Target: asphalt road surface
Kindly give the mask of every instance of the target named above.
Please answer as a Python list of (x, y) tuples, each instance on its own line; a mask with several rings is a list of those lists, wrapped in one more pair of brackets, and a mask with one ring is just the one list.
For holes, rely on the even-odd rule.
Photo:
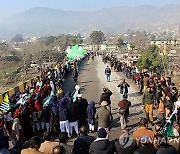
[[(109, 88), (113, 93), (112, 97), (111, 95), (112, 109), (113, 120), (111, 123), (111, 130), (109, 135), (110, 139), (113, 139), (118, 138), (121, 132), (119, 120), (118, 106), (117, 105), (119, 101), (120, 96), (119, 89), (117, 86), (125, 77), (123, 73), (117, 72), (112, 71), (111, 78), (111, 82), (106, 82), (106, 77), (104, 73), (105, 68), (109, 64), (104, 64), (101, 57), (95, 57), (94, 61), (92, 59), (88, 62), (85, 60), (83, 61), (79, 70), (78, 84), (81, 88), (80, 90), (83, 95), (83, 97), (87, 99), (89, 103), (92, 99), (93, 100), (98, 104), (100, 96), (102, 92), (102, 88), (105, 87)], [(137, 86), (135, 83), (128, 79), (125, 80), (130, 84), (128, 99), (131, 101), (132, 105), (130, 108), (130, 112), (128, 125), (127, 129), (130, 131), (134, 130), (138, 126), (138, 122), (140, 117), (144, 116), (143, 110), (141, 106), (142, 100), (142, 96), (138, 93), (139, 91)], [(66, 81), (65, 80), (64, 86), (64, 90), (65, 92), (69, 91), (72, 92), (74, 88), (75, 84), (71, 76), (70, 75)]]

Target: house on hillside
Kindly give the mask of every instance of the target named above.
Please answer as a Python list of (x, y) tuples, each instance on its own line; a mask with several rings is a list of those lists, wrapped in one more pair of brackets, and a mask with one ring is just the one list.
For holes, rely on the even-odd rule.
[(161, 50), (162, 48), (162, 53), (165, 54), (169, 53), (168, 52), (168, 50), (175, 48), (180, 48), (180, 39), (176, 39), (178, 40), (161, 40), (151, 41), (151, 45), (157, 45)]
[(117, 51), (118, 49), (118, 47), (116, 45), (112, 44), (101, 44), (100, 47), (100, 51)]
[(141, 55), (139, 54), (129, 54), (127, 58), (125, 59), (127, 64), (136, 64)]

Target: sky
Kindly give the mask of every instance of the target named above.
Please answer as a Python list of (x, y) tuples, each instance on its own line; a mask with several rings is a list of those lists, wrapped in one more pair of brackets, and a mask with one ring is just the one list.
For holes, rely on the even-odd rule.
[(167, 4), (180, 4), (180, 0), (0, 0), (0, 20), (1, 20), (19, 13), (30, 9), (36, 7), (46, 7), (64, 10), (81, 11), (90, 11), (99, 10), (104, 8), (108, 8), (116, 6), (129, 6), (148, 5), (158, 6), (163, 6)]

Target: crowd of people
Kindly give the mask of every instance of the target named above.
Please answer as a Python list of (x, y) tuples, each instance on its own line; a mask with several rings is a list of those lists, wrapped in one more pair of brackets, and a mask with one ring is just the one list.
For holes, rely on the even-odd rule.
[[(112, 154), (116, 153), (121, 154), (142, 154), (146, 153), (151, 154), (178, 154), (179, 150), (179, 142), (180, 130), (180, 103), (177, 89), (170, 79), (161, 78), (147, 73), (138, 73), (132, 70), (137, 68), (134, 66), (130, 66), (108, 56), (102, 58), (105, 63), (110, 62), (111, 70), (113, 66), (115, 71), (121, 71), (129, 78), (139, 85), (142, 84), (140, 90), (143, 95), (142, 105), (145, 111), (146, 117), (141, 118), (139, 122), (139, 127), (130, 134), (127, 125), (128, 121), (129, 109), (131, 103), (128, 99), (128, 89), (130, 86), (125, 80), (117, 86), (120, 88), (120, 101), (116, 103), (119, 108), (120, 125), (123, 132), (120, 136), (113, 140), (109, 140), (109, 132), (111, 131), (110, 124), (113, 119), (111, 111), (111, 97), (113, 94), (111, 90), (107, 88), (103, 88), (99, 102), (92, 101), (88, 102), (81, 93), (80, 87), (76, 84), (74, 93), (64, 93), (62, 89), (62, 81), (69, 72), (73, 72), (72, 65), (75, 69), (78, 73), (78, 62), (76, 61), (72, 64), (66, 63), (66, 65), (58, 65), (53, 69), (48, 68), (42, 72), (40, 76), (33, 80), (32, 85), (26, 87), (23, 94), (19, 93), (11, 97), (10, 101), (16, 105), (0, 117), (0, 153), (5, 154), (9, 154), (9, 142), (15, 153), (28, 154), (42, 154), (40, 153), (50, 154)], [(76, 138), (73, 144), (67, 141), (75, 137)], [(154, 118), (153, 111), (155, 108), (158, 114)], [(172, 129), (173, 133), (165, 131), (165, 126), (168, 130)], [(58, 136), (58, 141), (53, 140)], [(99, 103), (99, 108), (95, 105)], [(93, 133), (91, 137), (88, 133)], [(106, 80), (110, 81), (109, 76)], [(18, 104), (19, 99), (21, 103)]]

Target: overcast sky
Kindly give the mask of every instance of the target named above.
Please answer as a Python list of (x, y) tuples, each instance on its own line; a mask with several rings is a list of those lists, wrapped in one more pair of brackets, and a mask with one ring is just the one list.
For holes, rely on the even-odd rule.
[(146, 5), (163, 6), (167, 4), (180, 4), (180, 0), (0, 0), (0, 19), (6, 18), (8, 17), (35, 7), (46, 7), (64, 10), (81, 11), (90, 11), (97, 10), (105, 8), (107, 8), (115, 6), (125, 6), (123, 5), (129, 6)]

